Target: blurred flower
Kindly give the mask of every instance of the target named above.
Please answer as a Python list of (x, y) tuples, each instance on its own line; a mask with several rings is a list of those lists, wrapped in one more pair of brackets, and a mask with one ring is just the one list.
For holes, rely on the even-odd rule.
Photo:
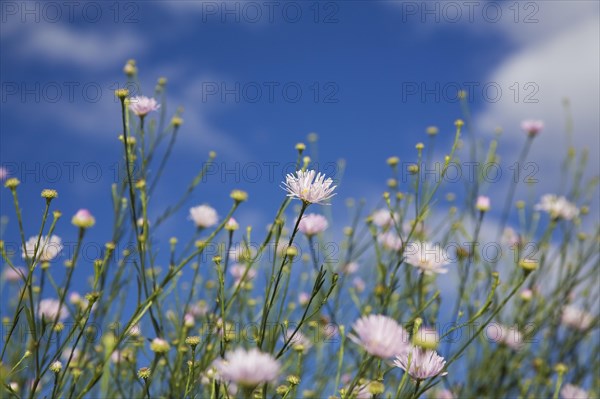
[(366, 315), (356, 321), (353, 325), (353, 330), (355, 334), (348, 334), (349, 338), (354, 342), (359, 345), (370, 354), (380, 358), (385, 359), (408, 352), (409, 333), (394, 320), (384, 315)]
[(60, 306), (60, 301), (55, 299), (44, 299), (40, 301), (38, 311), (38, 316), (45, 319), (47, 321), (53, 321), (58, 317), (58, 321), (63, 320), (68, 317), (68, 310), (64, 306)]
[(298, 227), (300, 231), (308, 236), (312, 236), (324, 232), (328, 227), (328, 223), (327, 219), (323, 216), (318, 214), (311, 213), (303, 216), (299, 223)]
[(158, 353), (165, 353), (169, 351), (170, 347), (169, 343), (165, 340), (161, 338), (156, 338), (150, 343), (150, 348), (153, 352)]
[(9, 174), (6, 168), (2, 167), (0, 167), (0, 181), (4, 181), (9, 175)]
[[(242, 264), (235, 264), (230, 267), (229, 273), (233, 276), (235, 280), (234, 285), (239, 285), (242, 281), (242, 277), (245, 282), (250, 281), (254, 279), (256, 275), (256, 270), (252, 269), (252, 268)], [(246, 268), (248, 270), (246, 273)], [(244, 278), (244, 274), (246, 274), (245, 276)]]
[(487, 326), (486, 331), (486, 335), (491, 331), (493, 326), (493, 336), (489, 336), (490, 340), (499, 344), (504, 345), (516, 351), (521, 350), (525, 342), (524, 343), (524, 338), (520, 331), (516, 327), (512, 327), (496, 323), (492, 323)]
[(422, 242), (415, 242), (408, 246), (413, 248), (407, 251), (406, 262), (420, 269), (420, 273), (425, 273), (426, 275), (441, 274), (447, 273), (447, 269), (443, 267), (448, 264), (444, 256), (443, 250), (439, 245), (428, 242), (420, 243)]
[(352, 283), (357, 292), (361, 293), (362, 292), (365, 290), (366, 286), (366, 285), (363, 279), (359, 277), (355, 277), (352, 281)]
[(154, 98), (150, 98), (145, 96), (138, 96), (129, 98), (129, 109), (137, 115), (142, 117), (153, 111), (159, 110), (160, 106)]
[(413, 343), (417, 346), (421, 347), (425, 349), (431, 349), (433, 350), (437, 348), (440, 340), (440, 337), (436, 329), (431, 327), (424, 327), (419, 329), (413, 337)]
[(195, 319), (193, 315), (190, 313), (186, 313), (184, 316), (183, 320), (184, 322), (184, 326), (188, 327), (189, 328), (193, 327), (195, 323)]
[(315, 170), (305, 171), (300, 170), (296, 172), (296, 177), (292, 174), (288, 174), (282, 188), (288, 192), (287, 197), (300, 199), (306, 203), (325, 204), (326, 201), (335, 195), (333, 192), (335, 190), (336, 186), (331, 187), (333, 181), (329, 178), (326, 179), (324, 174), (320, 173), (316, 174)]
[[(41, 237), (39, 246), (36, 257), (40, 262), (48, 262), (52, 260), (60, 253), (63, 248), (62, 241), (59, 236), (53, 235), (51, 236)], [(33, 258), (38, 240), (38, 236), (33, 236), (26, 242), (24, 251), (23, 252), (23, 258)]]
[(56, 374), (60, 373), (63, 367), (62, 363), (59, 361), (57, 360), (50, 364), (49, 369), (52, 372)]
[(26, 276), (27, 272), (25, 268), (21, 267), (16, 267), (13, 269), (12, 267), (6, 266), (6, 268), (3, 273), (4, 279), (8, 282), (12, 283), (20, 281)]
[(298, 296), (298, 301), (300, 305), (307, 305), (310, 299), (310, 294), (309, 294), (305, 292), (301, 292)]
[(561, 388), (560, 394), (562, 399), (588, 399), (589, 397), (588, 393), (580, 387), (570, 384), (566, 384)]
[(230, 231), (234, 231), (239, 229), (239, 225), (237, 221), (232, 217), (230, 217), (227, 221), (224, 227), (226, 231), (227, 230)]
[(343, 266), (342, 272), (348, 274), (353, 274), (357, 272), (359, 268), (359, 264), (356, 262), (350, 262)]
[(379, 234), (378, 240), (382, 246), (386, 249), (394, 251), (399, 251), (402, 247), (402, 240), (395, 231), (389, 231)]
[(80, 209), (73, 217), (71, 221), (73, 225), (82, 228), (88, 228), (92, 227), (95, 223), (95, 219), (91, 213), (86, 209)]
[(490, 198), (486, 196), (478, 196), (476, 203), (476, 209), (481, 212), (486, 212), (490, 210), (491, 203), (490, 202)]
[(207, 205), (201, 205), (194, 207), (190, 208), (190, 219), (194, 222), (197, 227), (202, 228), (207, 228), (212, 226), (216, 224), (218, 220), (218, 216), (215, 209)]
[(520, 239), (519, 235), (515, 232), (515, 230), (509, 227), (508, 227), (504, 229), (501, 240), (504, 243), (510, 247), (514, 247), (520, 243)]
[(560, 219), (571, 220), (579, 214), (578, 208), (564, 197), (558, 197), (555, 195), (547, 194), (541, 197), (540, 203), (534, 206), (535, 210), (547, 212), (552, 219)]
[(280, 369), (280, 365), (274, 357), (267, 353), (261, 353), (258, 349), (254, 348), (247, 351), (241, 347), (234, 350), (227, 352), (224, 359), (219, 358), (214, 361), (214, 366), (220, 379), (248, 387), (254, 387), (260, 384), (274, 381), (278, 376)]
[[(301, 351), (305, 353), (312, 347), (312, 343), (310, 339), (304, 335), (301, 331), (296, 331), (296, 332), (291, 339), (290, 345), (293, 349)], [(290, 327), (284, 331), (283, 339), (286, 343), (290, 338), (295, 329)]]
[(438, 375), (446, 375), (448, 372), (442, 372), (446, 362), (443, 357), (439, 356), (434, 350), (426, 350), (416, 347), (412, 347), (412, 350), (396, 357), (394, 361), (394, 365), (406, 371), (413, 378), (417, 380), (421, 380), (434, 377)]
[(392, 218), (392, 213), (387, 209), (380, 209), (375, 211), (372, 215), (372, 220), (375, 225), (382, 228), (386, 228), (392, 225), (394, 220), (398, 220), (399, 218), (398, 214), (394, 213)]
[(521, 129), (530, 136), (535, 136), (544, 128), (544, 124), (543, 121), (539, 120), (525, 120), (521, 122)]
[(432, 399), (455, 399), (454, 395), (453, 394), (450, 390), (446, 389), (439, 389), (441, 390), (436, 390), (433, 395)]
[(201, 300), (196, 303), (191, 305), (189, 308), (189, 313), (193, 315), (195, 317), (202, 317), (206, 315), (208, 311), (208, 306), (206, 302)]
[(594, 316), (593, 315), (575, 307), (576, 306), (568, 305), (562, 309), (561, 319), (561, 323), (566, 326), (580, 331), (588, 329), (592, 324), (594, 320)]

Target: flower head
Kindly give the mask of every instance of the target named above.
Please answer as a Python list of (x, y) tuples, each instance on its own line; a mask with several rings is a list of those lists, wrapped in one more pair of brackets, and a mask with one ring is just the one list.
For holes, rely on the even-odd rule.
[(52, 372), (56, 374), (60, 373), (63, 367), (62, 363), (59, 361), (57, 360), (50, 364), (49, 369)]
[(93, 215), (86, 209), (80, 209), (73, 217), (71, 221), (73, 225), (85, 229), (92, 227), (95, 223), (95, 219)]
[(412, 350), (396, 357), (394, 361), (394, 365), (404, 370), (413, 378), (417, 380), (421, 380), (434, 377), (438, 375), (446, 375), (448, 372), (442, 372), (446, 362), (443, 357), (439, 356), (434, 350), (426, 350), (416, 347), (412, 347)]
[(26, 243), (22, 256), (31, 258), (36, 254), (37, 259), (42, 262), (48, 262), (52, 260), (60, 253), (63, 248), (62, 241), (59, 236), (53, 235), (51, 236), (41, 237), (40, 240), (39, 247), (36, 253), (36, 248), (38, 240), (37, 236), (31, 237)]
[(544, 125), (543, 121), (539, 120), (525, 120), (521, 122), (521, 129), (530, 136), (536, 136), (544, 127)]
[(58, 321), (65, 319), (68, 315), (68, 311), (65, 306), (61, 306), (60, 301), (56, 299), (44, 299), (40, 301), (38, 311), (38, 316), (48, 321), (53, 321), (58, 318)]
[(562, 399), (588, 399), (589, 397), (588, 393), (580, 387), (570, 384), (566, 384), (561, 388), (560, 394)]
[(165, 353), (169, 351), (170, 347), (169, 343), (165, 340), (161, 338), (156, 338), (150, 343), (150, 348), (153, 352), (158, 353)]
[(226, 231), (234, 231), (239, 229), (239, 225), (237, 221), (232, 217), (230, 217), (227, 221), (224, 227)]
[(404, 353), (408, 351), (409, 333), (394, 320), (384, 315), (367, 315), (357, 320), (353, 325), (354, 334), (349, 334), (349, 337), (352, 341), (361, 346), (370, 354), (378, 357), (384, 359), (390, 358)]
[(201, 205), (194, 207), (190, 208), (190, 219), (195, 223), (197, 227), (202, 228), (207, 228), (212, 226), (216, 224), (218, 220), (218, 216), (215, 209), (207, 205)]
[(550, 194), (545, 194), (534, 208), (536, 210), (547, 212), (552, 219), (560, 219), (571, 220), (579, 214), (579, 209), (574, 204), (570, 202), (564, 197), (560, 197)]
[(313, 170), (308, 170), (304, 171), (300, 170), (296, 172), (296, 177), (292, 174), (288, 174), (282, 188), (288, 192), (287, 197), (300, 199), (306, 203), (325, 204), (326, 201), (335, 195), (333, 192), (337, 186), (331, 186), (333, 182), (331, 178), (326, 179), (324, 174), (318, 173), (318, 174)]
[(142, 379), (148, 379), (151, 375), (151, 369), (148, 367), (143, 367), (139, 369), (137, 373), (138, 377)]
[(276, 379), (280, 370), (280, 364), (273, 356), (267, 353), (261, 353), (258, 349), (254, 348), (247, 351), (241, 347), (234, 350), (227, 352), (224, 359), (219, 358), (214, 361), (214, 367), (216, 368), (219, 378), (243, 386), (250, 387), (254, 387), (262, 383), (270, 382)]
[(312, 343), (310, 339), (304, 335), (301, 331), (296, 331), (294, 335), (294, 329), (290, 328), (285, 330), (283, 338), (284, 342), (290, 341), (290, 346), (295, 350), (303, 352), (307, 352), (312, 346)]
[(129, 109), (137, 115), (142, 117), (153, 111), (159, 110), (160, 106), (154, 98), (150, 98), (145, 96), (137, 96), (129, 99)]
[(250, 281), (254, 279), (256, 275), (256, 270), (252, 269), (252, 268), (242, 264), (237, 263), (231, 266), (229, 270), (230, 274), (234, 277), (236, 286), (240, 284), (243, 281)]
[(6, 168), (2, 167), (0, 167), (0, 181), (4, 181), (9, 175), (9, 174)]
[(592, 324), (594, 320), (594, 316), (593, 315), (575, 307), (576, 306), (569, 305), (564, 307), (561, 316), (561, 323), (566, 326), (580, 331), (588, 329)]
[[(486, 330), (486, 334), (488, 335), (489, 339), (501, 345), (504, 345), (516, 351), (520, 350), (524, 345), (525, 342), (522, 334), (516, 327), (512, 327), (495, 323), (491, 323)], [(494, 327), (493, 329), (490, 327)]]
[(420, 269), (420, 273), (425, 273), (426, 275), (441, 274), (447, 273), (447, 269), (443, 267), (448, 264), (443, 253), (442, 249), (439, 245), (427, 242), (412, 243), (412, 250), (408, 251), (407, 252), (406, 262)]
[(324, 232), (328, 227), (328, 223), (327, 219), (323, 216), (318, 214), (311, 213), (303, 216), (299, 223), (298, 227), (300, 231), (308, 236), (312, 236)]
[(392, 214), (388, 209), (378, 209), (371, 216), (373, 223), (377, 226), (382, 228), (386, 228), (393, 224), (394, 220), (398, 220), (399, 216), (395, 213)]
[(27, 271), (22, 267), (15, 267), (14, 269), (11, 267), (6, 267), (6, 268), (3, 273), (3, 276), (6, 281), (12, 283), (20, 281), (27, 275)]
[(490, 210), (490, 198), (486, 196), (478, 196), (475, 207), (478, 211), (482, 212), (486, 212)]
[(402, 240), (395, 231), (389, 231), (382, 233), (378, 236), (378, 240), (383, 246), (386, 249), (394, 251), (398, 251), (402, 248), (402, 244), (403, 244)]

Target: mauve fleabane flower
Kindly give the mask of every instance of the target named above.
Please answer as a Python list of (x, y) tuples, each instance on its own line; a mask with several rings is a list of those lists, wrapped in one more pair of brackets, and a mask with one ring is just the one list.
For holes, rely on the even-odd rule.
[(226, 231), (234, 231), (239, 229), (239, 225), (237, 221), (232, 217), (230, 217), (227, 221), (224, 227)]
[(385, 249), (393, 251), (398, 251), (402, 248), (402, 244), (403, 244), (402, 240), (396, 232), (395, 230), (391, 230), (386, 232), (379, 234), (378, 239), (379, 242)]
[(382, 228), (386, 228), (393, 224), (394, 220), (398, 220), (399, 216), (394, 212), (392, 220), (392, 213), (387, 209), (378, 209), (371, 216), (373, 224), (377, 226)]
[(562, 387), (560, 393), (561, 399), (588, 399), (589, 397), (588, 393), (580, 387), (571, 384), (567, 384)]
[(72, 224), (78, 227), (83, 228), (88, 228), (92, 227), (95, 223), (95, 219), (93, 215), (86, 209), (80, 209), (72, 218)]
[[(234, 285), (239, 285), (242, 281), (242, 277), (245, 283), (254, 279), (256, 275), (256, 270), (252, 269), (252, 268), (242, 264), (235, 264), (230, 267), (229, 273), (233, 276), (235, 280)], [(246, 268), (248, 270), (246, 273)]]
[(202, 205), (190, 208), (190, 219), (194, 222), (197, 227), (202, 228), (206, 228), (210, 227), (214, 225), (218, 222), (218, 217), (217, 213), (215, 209), (207, 205)]
[(486, 212), (490, 210), (491, 205), (490, 198), (486, 196), (478, 196), (475, 207), (478, 211), (482, 212)]
[(486, 330), (486, 335), (493, 341), (499, 344), (504, 345), (508, 347), (513, 350), (518, 351), (523, 348), (525, 343), (523, 335), (516, 327), (507, 326), (496, 323), (491, 323)]
[(421, 273), (425, 273), (426, 275), (441, 274), (447, 273), (447, 269), (443, 267), (449, 263), (446, 260), (442, 249), (439, 245), (428, 242), (417, 242), (409, 244), (407, 251), (406, 262), (418, 268)]
[(61, 308), (60, 301), (56, 299), (42, 299), (39, 304), (38, 312), (38, 316), (48, 321), (53, 321), (58, 317), (58, 321), (66, 319), (68, 315), (68, 311), (64, 304)]
[(290, 339), (290, 346), (296, 350), (300, 349), (304, 352), (306, 352), (312, 347), (312, 343), (310, 339), (304, 335), (301, 331), (297, 331), (292, 337), (295, 329), (291, 327), (284, 331), (283, 341), (286, 342)]
[(280, 364), (273, 356), (267, 353), (263, 353), (255, 348), (248, 350), (241, 348), (227, 352), (224, 359), (220, 358), (216, 359), (213, 364), (217, 371), (218, 377), (223, 380), (247, 387), (254, 387), (260, 384), (274, 381), (280, 373)]
[(594, 321), (594, 316), (591, 314), (571, 305), (568, 305), (563, 308), (561, 316), (561, 323), (566, 326), (580, 331), (588, 329)]
[(439, 356), (434, 350), (426, 350), (416, 347), (412, 347), (412, 350), (396, 357), (394, 361), (394, 365), (406, 371), (413, 379), (422, 380), (440, 375), (444, 376), (448, 372), (442, 372), (446, 362), (443, 357)]
[(354, 333), (348, 335), (351, 340), (362, 347), (366, 351), (370, 354), (380, 358), (385, 359), (400, 355), (408, 351), (409, 335), (407, 331), (394, 320), (384, 315), (366, 315), (357, 320), (353, 325), (353, 329)]
[[(61, 251), (63, 249), (62, 240), (56, 234), (51, 236), (41, 237), (39, 246), (36, 257), (39, 261), (44, 262), (53, 260)], [(38, 236), (33, 236), (26, 242), (25, 249), (22, 254), (23, 258), (27, 257), (31, 258), (34, 256), (35, 250), (38, 240)]]
[(306, 171), (298, 170), (295, 177), (293, 174), (288, 174), (282, 188), (288, 192), (287, 196), (293, 198), (299, 199), (306, 203), (317, 204), (325, 204), (326, 201), (335, 195), (334, 191), (337, 186), (332, 186), (333, 180), (320, 173), (317, 174), (314, 170), (308, 170)]
[(311, 213), (303, 216), (299, 223), (298, 227), (300, 231), (308, 236), (312, 236), (324, 232), (328, 227), (328, 221), (323, 215)]
[(552, 219), (560, 219), (571, 220), (577, 216), (578, 216), (579, 212), (578, 208), (572, 203), (562, 196), (559, 197), (552, 194), (547, 194), (542, 196), (539, 203), (534, 208), (535, 210), (547, 212)]
[(544, 128), (544, 124), (543, 121), (539, 120), (525, 120), (521, 122), (521, 129), (526, 133), (531, 136), (535, 136)]
[(14, 269), (7, 265), (5, 270), (3, 272), (4, 280), (10, 283), (13, 283), (21, 281), (22, 281), (22, 279), (26, 277), (27, 273), (26, 269), (22, 267), (15, 267)]
[(137, 96), (129, 99), (129, 109), (137, 115), (142, 117), (146, 115), (151, 112), (158, 110), (160, 106), (154, 98), (150, 98), (145, 96)]
[(9, 175), (9, 174), (6, 168), (2, 167), (0, 167), (0, 181), (4, 181)]

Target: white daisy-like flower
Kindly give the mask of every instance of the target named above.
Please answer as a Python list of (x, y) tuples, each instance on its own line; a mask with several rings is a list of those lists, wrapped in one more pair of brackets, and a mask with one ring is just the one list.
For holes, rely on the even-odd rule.
[(501, 239), (503, 243), (510, 247), (513, 247), (519, 244), (521, 240), (518, 234), (514, 229), (510, 227), (506, 227), (503, 232)]
[(307, 352), (313, 345), (310, 339), (304, 335), (301, 331), (297, 331), (292, 338), (295, 328), (290, 327), (284, 331), (283, 339), (284, 343), (290, 340), (290, 346), (295, 349), (302, 349), (303, 352)]
[[(246, 282), (253, 280), (256, 276), (256, 270), (252, 268), (245, 265), (236, 263), (230, 267), (229, 272), (233, 276), (235, 280), (234, 284), (237, 286), (242, 282), (242, 278)], [(246, 273), (246, 268), (248, 270)], [(245, 278), (244, 276), (245, 273)]]
[[(377, 226), (382, 228), (386, 228), (393, 224), (394, 220), (400, 219), (397, 213), (392, 214), (388, 209), (378, 209), (371, 216), (373, 224)], [(393, 220), (392, 218), (393, 215)]]
[(439, 245), (428, 242), (413, 242), (408, 247), (406, 254), (406, 262), (418, 268), (421, 273), (425, 273), (426, 275), (441, 274), (447, 273), (448, 269), (443, 267), (448, 264), (447, 260), (444, 255), (443, 249)]
[(288, 192), (287, 196), (293, 198), (299, 199), (306, 203), (317, 204), (325, 204), (326, 201), (335, 195), (333, 192), (337, 186), (332, 186), (333, 180), (320, 173), (317, 174), (314, 170), (305, 170), (307, 171), (298, 170), (295, 176), (292, 174), (288, 174), (282, 188)]
[(566, 326), (580, 331), (588, 329), (594, 321), (594, 316), (591, 314), (571, 305), (568, 305), (563, 308), (561, 316), (561, 323)]
[(6, 268), (2, 273), (5, 280), (10, 283), (14, 283), (17, 282), (22, 281), (23, 278), (26, 278), (27, 274), (27, 270), (25, 268), (21, 267), (17, 267), (13, 268), (7, 265), (6, 264)]
[(159, 110), (160, 106), (154, 98), (150, 98), (145, 96), (137, 96), (129, 99), (129, 109), (137, 115), (140, 116), (144, 116), (153, 111)]
[(492, 341), (502, 345), (504, 345), (516, 351), (522, 349), (525, 343), (523, 335), (516, 327), (512, 327), (495, 323), (491, 323), (486, 329), (486, 334)]
[[(39, 246), (36, 257), (41, 262), (48, 262), (52, 260), (62, 251), (63, 247), (61, 238), (55, 235), (49, 236), (41, 237)], [(23, 258), (33, 258), (38, 240), (38, 236), (32, 236), (26, 243), (22, 254)]]
[(571, 384), (567, 384), (562, 387), (560, 393), (561, 399), (588, 399), (589, 397), (588, 393), (580, 387)]
[(354, 333), (348, 335), (351, 340), (362, 347), (366, 351), (370, 354), (380, 358), (385, 359), (400, 355), (408, 351), (410, 341), (408, 332), (394, 320), (384, 315), (367, 315), (357, 320), (353, 325), (353, 329)]
[(254, 387), (260, 384), (274, 381), (280, 373), (280, 364), (273, 356), (267, 353), (263, 353), (255, 348), (248, 350), (241, 348), (237, 349), (227, 352), (224, 359), (220, 358), (216, 359), (213, 364), (216, 369), (219, 378), (246, 387)]
[(303, 216), (299, 223), (298, 227), (300, 231), (308, 236), (312, 236), (324, 232), (328, 227), (328, 221), (323, 215), (311, 213)]
[(531, 136), (535, 136), (544, 128), (544, 124), (543, 121), (539, 120), (525, 120), (521, 122), (521, 129), (526, 133)]
[(218, 217), (217, 213), (215, 209), (207, 205), (199, 205), (201, 206), (192, 207), (189, 211), (190, 215), (190, 219), (194, 222), (197, 227), (202, 228), (206, 228), (210, 227), (214, 225), (218, 222)]
[(413, 378), (417, 380), (422, 380), (434, 377), (438, 375), (444, 376), (448, 372), (442, 372), (446, 363), (443, 357), (439, 356), (434, 350), (426, 350), (416, 347), (412, 347), (412, 350), (396, 357), (394, 361), (394, 365), (406, 371)]
[(399, 251), (402, 247), (403, 242), (396, 232), (396, 231), (391, 230), (386, 232), (385, 232), (378, 235), (378, 241), (385, 249), (393, 251)]
[(552, 219), (560, 219), (571, 220), (577, 216), (578, 216), (579, 212), (578, 208), (572, 203), (562, 196), (559, 197), (552, 194), (547, 194), (542, 196), (539, 203), (534, 208), (535, 210), (547, 212)]
[(60, 307), (60, 301), (56, 299), (44, 299), (40, 301), (38, 311), (38, 316), (48, 321), (54, 321), (58, 317), (58, 321), (63, 320), (68, 317), (68, 311), (64, 305)]

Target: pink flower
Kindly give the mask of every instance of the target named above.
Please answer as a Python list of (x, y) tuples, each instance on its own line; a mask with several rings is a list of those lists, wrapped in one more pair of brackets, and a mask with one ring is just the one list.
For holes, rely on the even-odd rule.
[(232, 231), (237, 230), (239, 229), (239, 225), (237, 221), (232, 217), (230, 217), (227, 221), (224, 227), (226, 229), (224, 230)]
[[(392, 214), (388, 209), (377, 209), (372, 215), (372, 220), (375, 225), (382, 228), (386, 228), (393, 224), (394, 220), (398, 220), (400, 218), (396, 213)], [(392, 218), (393, 215), (393, 220)]]
[(6, 168), (2, 167), (0, 167), (0, 181), (4, 181), (9, 175), (9, 174)]
[(386, 231), (388, 232), (382, 233), (378, 236), (378, 240), (382, 245), (386, 249), (394, 251), (399, 251), (402, 247), (402, 240), (395, 231)]
[(296, 329), (291, 327), (284, 331), (283, 341), (285, 342), (290, 341), (290, 346), (295, 349), (302, 349), (303, 352), (307, 352), (312, 346), (311, 340), (307, 337), (300, 331), (296, 331), (292, 338), (292, 335)]
[(366, 285), (363, 279), (359, 277), (355, 277), (352, 281), (353, 285), (356, 290), (356, 291), (360, 293), (364, 291), (366, 287)]
[(409, 333), (394, 320), (384, 315), (367, 315), (357, 320), (353, 325), (353, 330), (355, 334), (349, 334), (349, 338), (370, 354), (383, 359), (389, 358), (408, 352)]
[(216, 224), (218, 220), (218, 216), (215, 209), (207, 205), (201, 205), (199, 206), (190, 208), (190, 219), (194, 222), (197, 227), (202, 228), (207, 228), (212, 226)]
[(413, 378), (417, 380), (422, 380), (440, 375), (444, 376), (448, 373), (443, 371), (446, 361), (433, 350), (426, 350), (416, 347), (412, 347), (412, 350), (408, 351), (402, 355), (396, 356), (396, 360), (394, 360), (394, 365), (406, 371)]
[(412, 243), (409, 246), (407, 251), (406, 262), (418, 268), (421, 273), (425, 273), (426, 275), (441, 274), (447, 273), (447, 269), (443, 267), (449, 263), (446, 260), (442, 249), (439, 245), (427, 242), (422, 243), (418, 242), (416, 243)]
[(349, 262), (343, 267), (342, 272), (346, 273), (347, 274), (353, 274), (357, 272), (359, 268), (359, 264), (356, 262)]
[(298, 227), (300, 231), (308, 236), (312, 236), (324, 232), (328, 227), (328, 222), (326, 218), (321, 215), (312, 213), (304, 216), (300, 221)]
[(521, 122), (521, 129), (530, 136), (535, 136), (544, 128), (544, 124), (543, 121), (539, 120), (525, 120)]
[(305, 292), (301, 292), (298, 296), (298, 301), (300, 305), (307, 305), (310, 299), (310, 294), (309, 294)]
[(55, 299), (44, 299), (40, 301), (38, 311), (38, 316), (48, 321), (54, 321), (58, 316), (58, 321), (63, 320), (68, 317), (68, 310), (64, 306), (60, 307), (60, 301)]
[(138, 96), (130, 98), (129, 103), (129, 109), (137, 115), (142, 117), (153, 111), (159, 110), (160, 106), (154, 98), (149, 98), (145, 96)]
[(274, 381), (280, 373), (280, 364), (273, 356), (267, 353), (262, 353), (258, 349), (254, 348), (247, 351), (241, 347), (234, 350), (227, 352), (224, 359), (220, 358), (216, 359), (213, 364), (220, 379), (234, 383), (246, 387), (254, 387), (260, 384)]
[(6, 268), (3, 273), (4, 277), (4, 279), (8, 282), (13, 283), (21, 281), (27, 274), (27, 272), (25, 268), (21, 267), (17, 267), (13, 268), (9, 266), (6, 266)]
[(246, 282), (254, 279), (256, 275), (256, 271), (250, 267), (242, 264), (235, 264), (230, 267), (229, 273), (233, 276), (235, 280), (234, 284), (239, 285), (242, 281)]
[(593, 315), (575, 307), (576, 306), (568, 305), (563, 308), (561, 316), (561, 323), (566, 326), (580, 331), (588, 329), (592, 325), (594, 321), (594, 317)]
[(588, 399), (589, 397), (588, 393), (580, 387), (571, 384), (567, 384), (561, 389), (560, 394), (562, 399)]
[(486, 196), (478, 196), (475, 207), (478, 211), (482, 212), (486, 212), (490, 210), (490, 206), (491, 206), (490, 202), (490, 198)]
[(95, 219), (91, 213), (86, 209), (81, 209), (72, 217), (72, 224), (83, 229), (92, 227), (95, 223)]
[(486, 334), (492, 341), (497, 343), (501, 345), (504, 345), (516, 351), (520, 350), (524, 345), (524, 336), (520, 333), (516, 327), (511, 327), (495, 323), (490, 323), (486, 328)]
[(22, 256), (31, 258), (36, 254), (36, 257), (39, 261), (44, 262), (53, 260), (63, 249), (62, 240), (56, 234), (51, 236), (41, 237), (40, 240), (39, 247), (36, 252), (36, 248), (38, 241), (38, 237), (36, 236), (31, 237), (26, 243)]

